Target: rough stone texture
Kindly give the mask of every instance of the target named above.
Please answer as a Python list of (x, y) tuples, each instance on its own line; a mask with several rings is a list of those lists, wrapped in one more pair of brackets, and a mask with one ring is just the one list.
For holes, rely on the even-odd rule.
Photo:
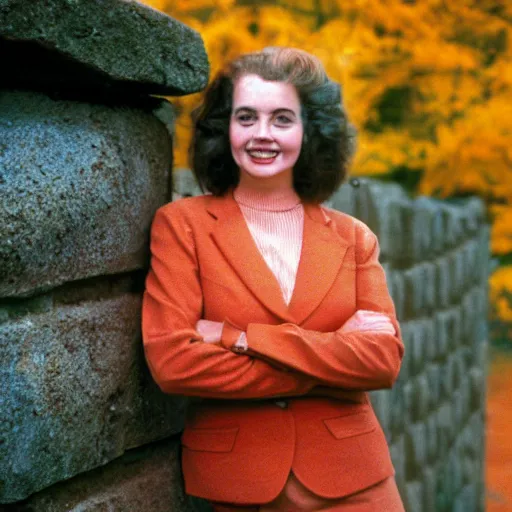
[[(179, 432), (182, 427), (183, 399), (164, 395), (155, 387), (143, 361), (140, 336), (140, 292), (122, 291), (134, 283), (125, 282), (113, 284), (107, 296), (66, 304), (81, 297), (59, 290), (34, 301), (24, 301), (22, 306), (3, 307), (3, 321), (0, 325), (0, 383), (2, 407), (0, 435), (0, 502), (15, 501), (49, 485), (106, 463), (121, 455), (127, 449)], [(101, 284), (91, 286), (97, 295)], [(84, 290), (83, 295), (91, 294), (91, 290)]]
[(192, 512), (207, 511), (211, 508), (187, 498), (184, 493), (179, 460), (179, 439), (171, 439), (128, 452), (117, 460), (93, 472), (89, 472), (63, 483), (57, 484), (36, 494), (24, 502), (2, 508), (6, 512), (101, 512), (105, 511)]
[(43, 94), (15, 91), (1, 91), (0, 96), (0, 238), (0, 297), (33, 295), (67, 281), (139, 269), (147, 264), (149, 227), (155, 209), (168, 199), (172, 155), (171, 138), (166, 128), (150, 111), (161, 104), (149, 102), (145, 109), (122, 105), (96, 105), (84, 102), (55, 100)]
[(2, 57), (2, 76), (0, 83), (5, 87), (23, 87), (70, 91), (113, 90), (132, 93), (180, 95), (199, 91), (207, 85), (209, 69), (207, 57), (200, 35), (190, 28), (160, 12), (134, 1), (124, 0), (48, 0), (44, 1), (0, 0), (0, 53)]

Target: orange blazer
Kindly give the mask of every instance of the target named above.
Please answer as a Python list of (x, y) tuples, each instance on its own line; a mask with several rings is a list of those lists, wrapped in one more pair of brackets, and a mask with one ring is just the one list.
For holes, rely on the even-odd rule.
[[(152, 375), (164, 392), (200, 397), (190, 408), (182, 438), (182, 463), (187, 493), (214, 501), (242, 504), (267, 503), (276, 497), (283, 487), (291, 470), (308, 489), (325, 498), (338, 498), (365, 488), (394, 473), (386, 441), (365, 391), (391, 387), (398, 375), (403, 349), (395, 312), (378, 259), (378, 240), (366, 225), (350, 216), (315, 205), (305, 205), (303, 244), (294, 292), (289, 306), (285, 303), (278, 283), (259, 252), (231, 192), (222, 197), (202, 196), (180, 200), (158, 209), (153, 223), (151, 237), (152, 260), (143, 301), (143, 338), (146, 357)], [(393, 320), (398, 334), (367, 332), (339, 333), (338, 329), (359, 309), (383, 312)], [(226, 322), (220, 345), (204, 343), (194, 327), (199, 319)], [(242, 354), (231, 349), (239, 329), (246, 331), (250, 351)]]

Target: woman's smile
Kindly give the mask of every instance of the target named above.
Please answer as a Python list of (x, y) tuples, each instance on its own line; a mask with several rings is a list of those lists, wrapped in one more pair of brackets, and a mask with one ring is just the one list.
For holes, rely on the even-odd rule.
[(263, 164), (272, 163), (279, 153), (277, 150), (262, 149), (256, 148), (254, 149), (248, 149), (247, 152), (251, 158), (255, 163)]

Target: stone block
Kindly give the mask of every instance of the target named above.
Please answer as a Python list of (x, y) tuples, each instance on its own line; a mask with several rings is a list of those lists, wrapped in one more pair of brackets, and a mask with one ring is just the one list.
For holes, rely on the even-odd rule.
[(414, 322), (402, 322), (400, 326), (401, 330), (402, 340), (404, 344), (405, 351), (401, 363), (400, 372), (399, 377), (400, 381), (405, 381), (411, 377), (412, 373), (412, 367), (411, 369), (412, 361), (412, 350), (411, 350), (414, 326)]
[(479, 271), (477, 275), (477, 282), (484, 286), (487, 284), (489, 278), (490, 270), (490, 226), (481, 226), (478, 232), (477, 238), (478, 242), (479, 251), (478, 262), (478, 267)]
[(420, 265), (416, 265), (403, 272), (405, 287), (405, 291), (406, 317), (409, 319), (414, 319), (425, 313), (425, 305), (424, 294), (425, 282), (422, 268)]
[(480, 476), (478, 468), (474, 460), (471, 456), (464, 454), (461, 459), (462, 472), (463, 480), (464, 485), (478, 483), (480, 479)]
[(423, 368), (427, 362), (434, 362), (437, 358), (437, 350), (438, 348), (436, 336), (436, 325), (435, 321), (432, 317), (428, 317), (420, 321), (422, 327), (423, 335), (424, 353), (425, 359), (423, 364)]
[(404, 210), (408, 208), (408, 201), (404, 198), (389, 200), (380, 205), (378, 221), (379, 239), (381, 243), (382, 258), (396, 262), (403, 260), (403, 252), (407, 244), (403, 231), (403, 227), (402, 214)]
[(69, 281), (139, 269), (147, 266), (149, 229), (155, 210), (168, 200), (172, 157), (171, 141), (167, 129), (150, 111), (126, 106), (108, 106), (75, 101), (57, 101), (42, 94), (17, 91), (4, 91), (0, 97), (0, 182), (5, 190), (0, 205), (0, 297), (30, 296)]
[(432, 201), (424, 197), (420, 197), (412, 203), (411, 207), (403, 211), (404, 218), (403, 221), (405, 229), (405, 236), (407, 243), (404, 249), (404, 254), (410, 262), (417, 263), (430, 258), (434, 254), (432, 248), (432, 235), (433, 237), (432, 222), (433, 212), (436, 207)]
[(192, 197), (200, 195), (203, 193), (201, 190), (193, 173), (190, 169), (176, 169), (173, 173), (173, 192), (172, 197), (174, 201), (186, 197)]
[(462, 330), (461, 319), (461, 308), (451, 308), (451, 309), (440, 311), (435, 315), (436, 329), (438, 344), (438, 351), (440, 358), (446, 357), (454, 351), (461, 339), (461, 334)]
[(209, 512), (212, 508), (204, 502), (199, 509), (197, 500), (193, 505), (184, 493), (179, 458), (179, 439), (170, 439), (138, 449), (132, 450), (114, 461), (102, 467), (53, 486), (33, 495), (22, 505), (14, 504), (1, 509), (7, 512), (21, 511), (40, 512), (67, 512), (71, 511), (90, 512), (110, 511), (114, 512), (135, 511), (162, 512)]
[(414, 399), (412, 405), (412, 411), (411, 415), (414, 422), (422, 421), (426, 419), (429, 410), (430, 400), (430, 390), (426, 373), (422, 373), (413, 380), (413, 391)]
[(470, 446), (472, 455), (477, 459), (482, 457), (482, 452), (481, 450), (484, 445), (485, 439), (485, 425), (483, 417), (484, 411), (473, 412), (468, 422), (469, 429), (471, 433), (471, 437), (472, 443)]
[[(474, 287), (471, 291), (471, 296), (473, 303), (473, 309), (474, 313), (477, 318), (485, 317), (487, 314), (488, 297), (487, 292), (488, 294), (487, 286), (480, 286)], [(479, 329), (476, 326), (475, 329)]]
[(450, 472), (452, 483), (452, 489), (455, 495), (462, 489), (463, 477), (461, 462), (458, 457), (457, 451), (453, 449), (449, 451), (448, 462), (448, 471)]
[(476, 335), (475, 327), (477, 318), (477, 314), (475, 310), (475, 305), (472, 297), (472, 293), (468, 291), (464, 296), (460, 306), (461, 310), (461, 343), (470, 348), (474, 343)]
[(442, 212), (445, 237), (445, 249), (454, 247), (461, 243), (465, 236), (463, 223), (461, 209), (454, 204), (441, 203), (440, 207)]
[(465, 243), (461, 248), (463, 256), (464, 274), (465, 275), (466, 287), (468, 288), (475, 284), (478, 284), (478, 279), (480, 275), (479, 262), (479, 249), (478, 238), (473, 238), (465, 242)]
[(410, 344), (408, 348), (410, 352), (411, 375), (417, 375), (422, 371), (426, 362), (426, 344), (424, 326), (422, 321), (418, 321), (414, 322), (409, 322), (410, 330), (411, 328)]
[(453, 414), (454, 427), (457, 433), (463, 427), (464, 423), (464, 408), (462, 400), (463, 400), (462, 395), (460, 388), (453, 390), (451, 398), (451, 402), (452, 406)]
[(481, 226), (486, 220), (486, 210), (485, 203), (479, 197), (473, 197), (465, 200), (460, 209), (462, 216), (463, 225), (466, 235), (473, 235), (477, 233)]
[(438, 308), (448, 308), (451, 300), (451, 286), (450, 263), (448, 257), (444, 256), (437, 259), (435, 263), (436, 267), (436, 288), (437, 292), (436, 296)]
[(423, 423), (415, 423), (406, 426), (405, 433), (406, 472), (407, 478), (409, 480), (417, 479), (421, 476), (421, 472), (427, 461), (428, 446), (427, 443), (427, 434), (426, 425)]
[(439, 449), (439, 453), (447, 453), (448, 448), (449, 448), (454, 431), (453, 413), (450, 402), (443, 402), (437, 412), (438, 437)]
[[(349, 180), (349, 182), (342, 185), (328, 201), (327, 206), (336, 210), (341, 211), (350, 215), (354, 216), (356, 212), (356, 208), (355, 193), (354, 188)], [(382, 243), (382, 240), (379, 241)]]
[(377, 390), (370, 393), (371, 401), (373, 408), (386, 435), (388, 442), (391, 438), (391, 406), (392, 402), (390, 390)]
[[(401, 386), (403, 401), (403, 413), (405, 419), (405, 414), (407, 414), (407, 419), (411, 421), (414, 420), (412, 416), (414, 407), (415, 397), (415, 391), (412, 378), (408, 380)], [(407, 425), (409, 422), (408, 420), (405, 424)]]
[(380, 182), (366, 178), (356, 178), (350, 182), (353, 186), (352, 198), (354, 210), (354, 215), (367, 224), (375, 233), (379, 239), (382, 259), (386, 260), (400, 254), (402, 247), (402, 227), (401, 212), (395, 208), (395, 203), (401, 203), (407, 200), (403, 189), (397, 184)]
[(421, 264), (423, 284), (423, 293), (424, 309), (421, 313), (426, 316), (431, 316), (433, 312), (438, 306), (436, 299), (436, 267), (434, 263), (428, 262)]
[(436, 507), (433, 512), (452, 512), (453, 506), (453, 502), (455, 498), (455, 493), (452, 484), (452, 476), (448, 470), (448, 466), (445, 460), (439, 462), (437, 468)]
[(479, 512), (479, 505), (478, 486), (473, 483), (465, 486), (461, 491), (457, 497), (454, 503), (454, 512)]
[(426, 366), (425, 371), (426, 376), (428, 381), (428, 386), (431, 399), (430, 402), (431, 408), (435, 409), (440, 405), (441, 395), (442, 375), (441, 368), (440, 364), (436, 363), (431, 363)]
[[(432, 210), (432, 215), (431, 220), (432, 224), (432, 251), (433, 255), (438, 256), (443, 255), (445, 248), (445, 236), (443, 216), (441, 209), (439, 207)], [(435, 203), (439, 206), (439, 200)]]
[(404, 433), (405, 425), (409, 424), (410, 410), (406, 408), (405, 404), (404, 391), (405, 381), (398, 381), (393, 388), (391, 394), (392, 403), (391, 414), (391, 421), (390, 423), (392, 439), (396, 439)]
[(423, 486), (423, 498), (424, 502), (423, 505), (425, 511), (436, 511), (436, 500), (437, 478), (436, 469), (430, 466), (424, 467), (422, 480)]
[(427, 438), (426, 440), (427, 444), (427, 457), (430, 463), (435, 463), (439, 457), (440, 458), (444, 455), (440, 453), (438, 449), (438, 433), (437, 418), (435, 413), (429, 415), (425, 422), (426, 426)]
[(450, 397), (455, 389), (455, 361), (453, 353), (447, 359), (441, 370), (442, 378), (442, 397), (446, 398)]
[(420, 481), (409, 481), (406, 485), (404, 500), (404, 507), (407, 512), (426, 512), (424, 505), (424, 492), (423, 483)]
[(406, 320), (406, 307), (407, 301), (406, 297), (405, 280), (404, 275), (402, 271), (394, 271), (390, 273), (390, 279), (388, 280), (388, 284), (390, 291), (391, 296), (393, 300), (395, 307), (397, 318), (400, 322)]
[(462, 248), (458, 248), (452, 252), (448, 258), (451, 278), (450, 297), (451, 303), (455, 304), (461, 301), (465, 288), (465, 281), (464, 252)]
[(458, 388), (462, 388), (464, 385), (468, 370), (466, 366), (465, 353), (464, 347), (460, 347), (453, 353), (454, 365), (454, 387)]
[(400, 493), (402, 497), (405, 490), (406, 475), (405, 460), (405, 439), (404, 435), (400, 435), (391, 445), (390, 443), (390, 452), (393, 463), (395, 470), (395, 476), (397, 484), (399, 488)]
[(438, 360), (442, 360), (448, 355), (449, 340), (448, 317), (445, 311), (440, 311), (435, 314), (435, 319), (434, 319), (436, 328), (435, 328), (437, 343), (437, 350)]
[(162, 394), (153, 382), (144, 363), (140, 335), (140, 295), (127, 292), (116, 296), (72, 304), (57, 303), (50, 309), (17, 315), (11, 311), (11, 318), (0, 325), (0, 360), (6, 362), (0, 369), (1, 408), (0, 435), (0, 503), (20, 500), (56, 482), (105, 464), (121, 455), (128, 449), (179, 432), (183, 426), (184, 399)]
[(449, 338), (451, 342), (451, 349), (456, 350), (461, 345), (462, 341), (462, 334), (463, 330), (462, 325), (462, 309), (460, 305), (456, 305), (449, 310), (450, 319), (449, 328)]
[(481, 367), (486, 375), (487, 373), (489, 361), (489, 344), (486, 338), (480, 338), (473, 348), (475, 355), (475, 366)]
[(462, 413), (462, 420), (464, 424), (467, 420), (471, 411), (471, 387), (469, 374), (465, 372), (460, 379), (460, 387), (459, 385)]
[(207, 85), (209, 70), (208, 59), (200, 36), (196, 31), (160, 12), (135, 1), (105, 0), (98, 2), (78, 2), (74, 0), (47, 0), (43, 2), (28, 2), (21, 0), (4, 0), (0, 12), (0, 46), (3, 57), (3, 80), (10, 87), (41, 87), (65, 90), (115, 89), (124, 93), (175, 95), (187, 94), (201, 90)]
[(469, 371), (470, 402), (470, 409), (472, 412), (481, 410), (484, 405), (485, 399), (484, 373), (482, 368), (474, 366)]

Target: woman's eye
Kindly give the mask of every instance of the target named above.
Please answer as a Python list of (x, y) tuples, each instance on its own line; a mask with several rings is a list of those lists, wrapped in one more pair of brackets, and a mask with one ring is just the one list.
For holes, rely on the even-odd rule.
[(254, 121), (254, 117), (252, 114), (246, 113), (248, 114), (241, 114), (237, 116), (237, 120), (242, 124), (246, 124), (250, 123)]
[(293, 122), (291, 118), (285, 115), (280, 115), (276, 117), (275, 120), (278, 125), (288, 125), (292, 123)]

